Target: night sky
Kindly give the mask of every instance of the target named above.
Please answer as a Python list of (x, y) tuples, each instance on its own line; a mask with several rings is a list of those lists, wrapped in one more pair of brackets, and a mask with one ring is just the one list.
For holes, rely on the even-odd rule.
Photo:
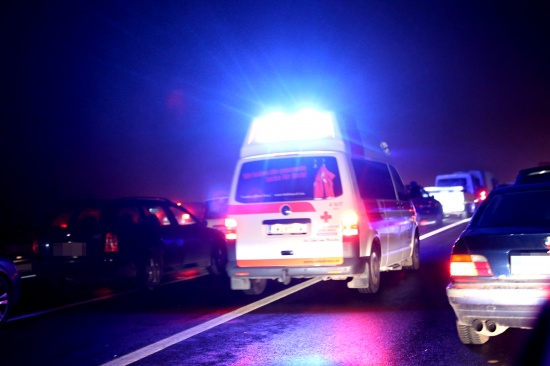
[(5, 205), (41, 209), (71, 198), (153, 195), (180, 201), (199, 201), (227, 191), (249, 122), (255, 116), (275, 107), (291, 109), (306, 105), (344, 112), (356, 118), (362, 130), (388, 142), (396, 165), (406, 183), (411, 180), (431, 186), (436, 175), (466, 169), (485, 169), (493, 172), (501, 182), (512, 181), (519, 169), (550, 161), (550, 12), (537, 2), (475, 1), (189, 1), (13, 1), (1, 6), (1, 143), (2, 199)]

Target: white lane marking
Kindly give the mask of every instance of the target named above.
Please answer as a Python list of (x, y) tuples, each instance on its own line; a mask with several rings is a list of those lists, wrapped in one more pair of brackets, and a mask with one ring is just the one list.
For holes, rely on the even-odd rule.
[[(231, 320), (239, 316), (250, 312), (277, 300), (314, 284), (320, 281), (320, 279), (314, 278), (253, 303), (200, 325), (148, 346), (105, 364), (110, 366), (121, 365), (127, 365), (132, 362), (139, 360), (181, 341), (189, 338), (204, 331)], [(108, 295), (98, 298), (70, 304), (38, 312), (22, 315), (7, 319), (7, 322), (15, 321), (81, 305), (125, 295), (136, 292), (136, 290)], [(422, 240), (469, 221), (471, 219), (468, 218), (430, 232), (420, 236), (420, 240)], [(178, 280), (163, 284), (164, 285), (180, 281)], [(150, 349), (156, 349), (151, 352)], [(134, 359), (129, 357), (133, 355)], [(167, 341), (167, 345), (163, 344)]]
[[(258, 301), (213, 319), (202, 324), (181, 332), (118, 358), (104, 364), (101, 366), (125, 366), (163, 350), (175, 344), (234, 319), (259, 308), (312, 285), (322, 280), (319, 278), (314, 278), (284, 290)], [(454, 227), (469, 221), (471, 219), (465, 219), (452, 224), (438, 229), (420, 236), (421, 240), (437, 234)]]
[(456, 222), (452, 224), (445, 226), (420, 236), (419, 239), (422, 240), (442, 232), (467, 222), (471, 219), (467, 218)]
[(269, 304), (293, 293), (297, 292), (322, 280), (321, 278), (313, 278), (267, 297), (246, 306), (240, 308), (199, 325), (181, 332), (118, 358), (104, 364), (103, 366), (124, 366), (142, 359), (173, 345), (231, 320)]

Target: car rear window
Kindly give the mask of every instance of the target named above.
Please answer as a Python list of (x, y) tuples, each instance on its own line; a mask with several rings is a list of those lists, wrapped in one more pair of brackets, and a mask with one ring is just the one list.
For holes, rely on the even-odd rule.
[(102, 209), (98, 207), (73, 207), (62, 210), (56, 214), (52, 222), (52, 226), (64, 228), (72, 227), (83, 228), (95, 228), (99, 223)]
[(532, 191), (530, 192), (512, 192), (493, 196), (477, 220), (476, 227), (509, 227), (513, 226), (532, 227), (546, 227), (550, 228), (550, 191)]
[(241, 168), (235, 199), (239, 202), (244, 203), (274, 202), (281, 201), (292, 201), (335, 198), (342, 195), (342, 186), (336, 157), (322, 156), (309, 157), (298, 156), (294, 157), (275, 158), (244, 163)]

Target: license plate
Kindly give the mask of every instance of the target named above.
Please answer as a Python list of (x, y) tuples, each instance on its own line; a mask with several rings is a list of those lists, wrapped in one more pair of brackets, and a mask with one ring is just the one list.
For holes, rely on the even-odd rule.
[(531, 255), (511, 256), (511, 273), (515, 275), (550, 275), (550, 255), (544, 254), (546, 255)]
[(72, 257), (77, 256), (86, 256), (86, 243), (76, 242), (66, 242), (64, 243), (54, 243), (53, 248), (53, 256), (70, 256)]
[(307, 234), (307, 225), (299, 223), (295, 223), (291, 224), (278, 224), (268, 225), (268, 235), (300, 235)]
[(20, 274), (24, 274), (27, 273), (32, 272), (32, 264), (30, 263), (25, 263), (23, 264), (16, 264), (17, 269)]

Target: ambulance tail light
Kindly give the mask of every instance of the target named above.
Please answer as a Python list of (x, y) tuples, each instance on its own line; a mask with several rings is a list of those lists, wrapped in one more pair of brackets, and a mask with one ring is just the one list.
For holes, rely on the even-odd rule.
[(354, 211), (349, 211), (344, 214), (342, 218), (342, 232), (345, 237), (358, 236), (359, 232), (358, 228), (359, 218), (358, 214)]
[(237, 235), (236, 231), (237, 227), (237, 221), (234, 219), (230, 218), (226, 218), (225, 221), (226, 235), (226, 239), (229, 240), (235, 240), (237, 239)]
[(453, 277), (459, 276), (482, 277), (489, 277), (494, 276), (490, 265), (486, 257), (481, 255), (459, 254), (454, 254), (451, 256), (450, 271), (450, 275)]
[(112, 233), (107, 233), (105, 237), (104, 253), (105, 252), (118, 252), (119, 250), (118, 239), (116, 234)]

